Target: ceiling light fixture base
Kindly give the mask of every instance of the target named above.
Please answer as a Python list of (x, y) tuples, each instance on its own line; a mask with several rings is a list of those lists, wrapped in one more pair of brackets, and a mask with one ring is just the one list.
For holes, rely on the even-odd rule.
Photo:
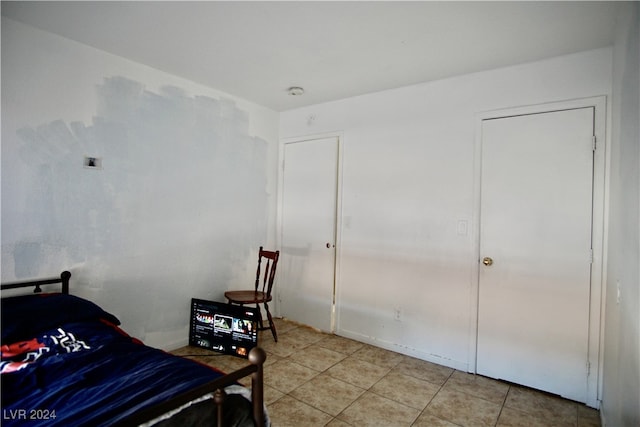
[(304, 89), (301, 87), (293, 86), (295, 87), (290, 87), (288, 90), (288, 94), (291, 96), (299, 96), (303, 94), (304, 93)]

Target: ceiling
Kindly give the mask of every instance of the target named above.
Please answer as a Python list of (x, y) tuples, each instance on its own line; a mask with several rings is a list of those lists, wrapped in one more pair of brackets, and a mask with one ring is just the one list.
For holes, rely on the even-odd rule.
[[(612, 45), (619, 2), (572, 1), (568, 2), (392, 1), (284, 1), (220, 1), (60, 2), (2, 1), (2, 15), (21, 22), (194, 81), (279, 111), (464, 74)], [(287, 88), (300, 85), (306, 92), (300, 96), (288, 95)]]

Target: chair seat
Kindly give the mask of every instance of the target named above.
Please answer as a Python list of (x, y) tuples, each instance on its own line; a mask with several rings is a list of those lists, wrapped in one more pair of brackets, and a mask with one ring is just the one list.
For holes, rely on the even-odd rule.
[(224, 293), (225, 298), (233, 303), (240, 304), (247, 304), (268, 302), (272, 300), (272, 297), (263, 292), (259, 291), (249, 290), (239, 290), (237, 291), (228, 291)]

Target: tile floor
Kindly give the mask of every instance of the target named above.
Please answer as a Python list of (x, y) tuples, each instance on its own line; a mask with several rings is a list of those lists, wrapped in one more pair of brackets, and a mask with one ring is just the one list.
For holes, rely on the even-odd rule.
[[(268, 354), (265, 370), (265, 401), (274, 427), (299, 426), (309, 427), (318, 426), (412, 426), (417, 427), (440, 426), (524, 426), (528, 427), (547, 426), (600, 427), (599, 411), (577, 403), (518, 386), (459, 371), (333, 335), (322, 333), (307, 327), (276, 318), (279, 342), (275, 343), (269, 331), (261, 333), (260, 344)], [(184, 347), (174, 352), (211, 364), (226, 372), (242, 367), (247, 361), (191, 347)]]

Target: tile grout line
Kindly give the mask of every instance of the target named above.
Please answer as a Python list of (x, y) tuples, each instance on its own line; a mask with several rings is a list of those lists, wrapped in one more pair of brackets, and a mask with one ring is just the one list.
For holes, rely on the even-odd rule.
[(497, 425), (500, 420), (500, 418), (505, 407), (506, 401), (511, 390), (511, 385), (508, 385), (508, 387), (507, 392), (506, 392), (501, 405), (500, 410), (496, 419), (494, 426), (498, 426)]
[[(431, 398), (425, 407), (420, 413), (420, 414), (412, 424), (413, 425), (417, 419), (419, 419), (421, 415), (425, 414), (425, 412), (429, 406), (436, 397), (441, 392), (445, 385), (451, 378), (455, 372), (455, 368), (452, 371), (439, 387), (437, 391)], [(453, 424), (460, 425), (458, 424), (453, 422), (453, 421), (446, 419), (443, 420)], [(433, 414), (429, 414), (439, 419), (443, 419), (442, 418)]]

